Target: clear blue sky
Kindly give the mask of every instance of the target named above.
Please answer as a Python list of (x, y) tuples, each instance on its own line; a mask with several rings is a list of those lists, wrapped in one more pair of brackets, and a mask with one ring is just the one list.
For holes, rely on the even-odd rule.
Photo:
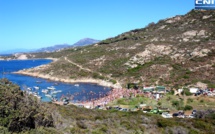
[(101, 40), (118, 35), (129, 30), (145, 27), (149, 22), (157, 22), (158, 20), (177, 15), (181, 15), (185, 14), (194, 8), (194, 0), (0, 0), (0, 51), (19, 48), (25, 48), (29, 49), (50, 46), (57, 44), (61, 44), (65, 43), (72, 44), (81, 39), (87, 37)]

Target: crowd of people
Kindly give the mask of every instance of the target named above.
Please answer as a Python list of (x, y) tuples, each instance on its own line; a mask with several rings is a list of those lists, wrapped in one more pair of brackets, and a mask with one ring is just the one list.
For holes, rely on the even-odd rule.
[(114, 88), (105, 95), (104, 96), (97, 99), (93, 99), (89, 101), (85, 101), (78, 104), (80, 105), (84, 105), (84, 106), (89, 108), (93, 108), (99, 105), (100, 106), (104, 106), (108, 104), (108, 103), (120, 98), (131, 97), (133, 96), (136, 97), (136, 95), (142, 93), (140, 90), (130, 89), (116, 89)]

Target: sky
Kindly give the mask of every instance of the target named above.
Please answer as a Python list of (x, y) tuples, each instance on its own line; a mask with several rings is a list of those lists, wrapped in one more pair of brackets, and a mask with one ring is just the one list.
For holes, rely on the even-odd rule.
[(148, 23), (157, 22), (161, 19), (172, 17), (176, 15), (181, 15), (185, 14), (194, 8), (194, 0), (121, 0), (0, 0), (0, 51), (22, 48), (27, 49), (33, 49), (67, 43), (68, 44), (73, 44), (79, 40), (85, 38), (91, 38), (101, 40), (119, 35), (120, 34), (135, 29), (145, 27)]

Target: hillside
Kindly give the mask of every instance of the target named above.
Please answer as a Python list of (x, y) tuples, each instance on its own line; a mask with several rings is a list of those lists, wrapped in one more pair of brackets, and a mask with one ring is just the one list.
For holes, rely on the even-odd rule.
[(39, 72), (44, 75), (58, 78), (71, 79), (87, 79), (89, 78), (100, 79), (114, 83), (118, 82), (125, 87), (127, 83), (135, 82), (141, 86), (144, 85), (164, 85), (168, 87), (180, 87), (186, 85), (194, 85), (198, 82), (202, 82), (208, 84), (209, 87), (215, 87), (215, 11), (209, 10), (207, 11), (193, 10), (185, 15), (175, 17), (162, 20), (155, 24), (151, 22), (147, 27), (130, 31), (109, 39), (104, 40), (96, 44), (80, 48), (75, 48), (56, 53), (42, 54), (37, 55), (37, 57), (42, 58), (49, 57), (58, 58), (58, 60), (43, 68), (33, 70), (27, 70), (30, 72)]
[(141, 111), (137, 112), (122, 112), (115, 110), (108, 110), (106, 111), (102, 110), (88, 109), (77, 107), (72, 105), (68, 105), (62, 106), (50, 103), (43, 103), (38, 100), (33, 95), (29, 95), (22, 91), (21, 91), (19, 87), (5, 79), (1, 79), (0, 82), (0, 94), (1, 98), (0, 105), (0, 133), (18, 133), (47, 134), (62, 134), (69, 133), (84, 134), (82, 133), (91, 134), (101, 134), (105, 133), (112, 134), (117, 134), (121, 133), (126, 134), (131, 134), (135, 133), (139, 134), (146, 133), (174, 133), (176, 134), (181, 133), (185, 134), (192, 133), (214, 133), (215, 129), (213, 124), (215, 118), (214, 111), (201, 111), (198, 116), (203, 119), (182, 119), (178, 118), (170, 119), (165, 119), (157, 115), (145, 114)]

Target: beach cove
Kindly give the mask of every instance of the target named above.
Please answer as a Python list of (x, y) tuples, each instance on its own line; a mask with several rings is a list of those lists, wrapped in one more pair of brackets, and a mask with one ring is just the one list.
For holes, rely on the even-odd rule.
[[(101, 97), (98, 95), (103, 94), (105, 94), (111, 90), (112, 89), (108, 87), (112, 85), (101, 81), (99, 85), (96, 83), (99, 81), (91, 80), (85, 80), (87, 79), (79, 80), (75, 80), (61, 79), (44, 75), (37, 73), (32, 73), (28, 72), (28, 70), (35, 69), (48, 66), (54, 60), (46, 59), (34, 59), (32, 60), (10, 60), (8, 61), (4, 60), (0, 61), (0, 64), (2, 68), (2, 74), (0, 78), (6, 78), (20, 86), (21, 89), (24, 90), (27, 88), (31, 88), (34, 92), (36, 92), (42, 97), (41, 101), (51, 101), (51, 99), (41, 92), (42, 90), (47, 88), (48, 87), (54, 86), (59, 93), (54, 96), (56, 97), (59, 101), (62, 96), (68, 96), (68, 95), (72, 96), (72, 100), (73, 102), (84, 101), (94, 98), (96, 98), (94, 99)], [(36, 87), (40, 88), (37, 90), (34, 88)], [(100, 85), (105, 85), (103, 86)]]
[[(49, 80), (58, 82), (71, 83), (71, 84), (78, 83), (90, 83), (97, 84), (101, 86), (109, 87), (114, 88), (122, 88), (120, 84), (119, 83), (115, 84), (112, 83), (107, 81), (97, 79), (89, 78), (80, 78), (76, 79), (66, 78), (66, 75), (65, 78), (61, 78), (59, 77), (53, 76), (49, 74), (37, 73), (41, 70), (49, 67), (49, 64), (45, 64), (47, 65), (41, 65), (33, 68), (20, 70), (12, 73), (18, 74), (30, 76), (35, 77), (37, 77)], [(52, 62), (56, 62), (57, 60), (58, 59), (54, 59), (48, 58), (54, 61)]]

